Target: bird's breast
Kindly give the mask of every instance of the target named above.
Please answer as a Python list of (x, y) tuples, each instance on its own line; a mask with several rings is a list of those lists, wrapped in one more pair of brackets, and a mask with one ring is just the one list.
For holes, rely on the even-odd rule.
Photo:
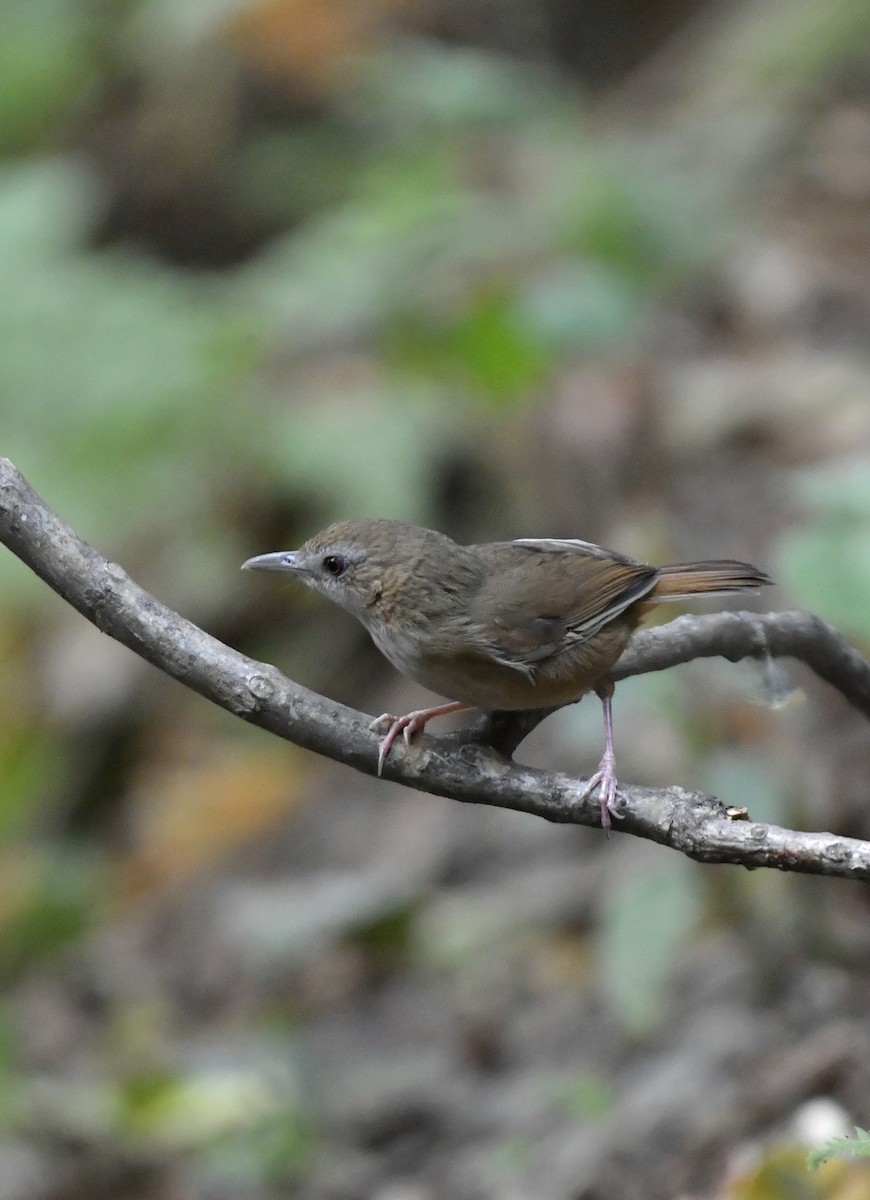
[(634, 621), (613, 621), (588, 640), (571, 643), (556, 653), (530, 664), (501, 659), (459, 642), (453, 647), (446, 647), (436, 639), (421, 638), (416, 631), (399, 630), (373, 622), (368, 628), (377, 647), (399, 671), (437, 694), (487, 711), (518, 710), (553, 707), (575, 701), (605, 678), (630, 639)]

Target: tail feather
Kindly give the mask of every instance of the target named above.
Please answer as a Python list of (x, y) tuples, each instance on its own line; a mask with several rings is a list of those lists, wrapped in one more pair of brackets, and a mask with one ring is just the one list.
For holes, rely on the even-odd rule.
[(656, 601), (677, 600), (700, 594), (715, 595), (754, 591), (774, 582), (767, 574), (747, 563), (729, 560), (713, 560), (667, 565), (658, 568), (660, 577), (649, 598)]

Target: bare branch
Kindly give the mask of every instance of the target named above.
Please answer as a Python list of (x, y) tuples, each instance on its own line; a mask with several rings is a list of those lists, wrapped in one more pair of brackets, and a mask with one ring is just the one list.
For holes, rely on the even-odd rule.
[[(368, 729), (369, 717), (310, 692), (286, 678), (277, 669), (236, 652), (163, 605), (81, 539), (36, 494), (10, 461), (0, 458), (0, 540), (52, 588), (95, 625), (174, 678), (238, 716), (295, 743), (372, 775), (376, 772), (378, 737)], [(697, 860), (870, 880), (870, 843), (823, 833), (802, 833), (732, 818), (717, 799), (675, 787), (659, 790), (622, 785), (619, 792), (625, 817), (616, 828), (672, 847)], [(618, 667), (618, 677), (658, 669), (707, 653), (736, 658), (768, 652), (802, 658), (866, 713), (870, 694), (870, 667), (829, 628), (805, 613), (775, 615), (730, 614), (682, 619), (639, 635)], [(597, 826), (601, 818), (597, 800), (576, 801), (582, 785), (565, 775), (528, 768), (505, 759), (496, 749), (464, 734), (435, 739), (419, 734), (410, 748), (402, 746), (389, 756), (384, 775), (399, 783), (459, 800), (523, 811), (551, 821)]]
[(638, 631), (614, 670), (615, 679), (664, 669), (698, 658), (719, 656), (735, 662), (745, 658), (792, 657), (804, 662), (822, 679), (836, 688), (851, 705), (870, 718), (870, 664), (833, 629), (813, 614), (804, 610), (782, 613), (727, 612), (700, 616), (689, 615), (680, 617), (665, 626)]

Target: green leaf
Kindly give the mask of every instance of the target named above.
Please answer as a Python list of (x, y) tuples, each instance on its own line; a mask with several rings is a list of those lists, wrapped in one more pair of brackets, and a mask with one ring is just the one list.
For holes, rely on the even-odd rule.
[(495, 399), (511, 400), (528, 393), (543, 382), (550, 364), (549, 356), (538, 338), (526, 328), (508, 299), (485, 297), (473, 307), (465, 318), (446, 334), (441, 343), (445, 362), (453, 364), (471, 387), (482, 391)]
[(530, 330), (510, 295), (487, 293), (472, 299), (459, 319), (439, 327), (433, 323), (405, 321), (393, 329), (387, 343), (393, 360), (406, 369), (411, 368), (423, 375), (439, 379), (448, 385), (500, 404), (516, 402), (531, 395), (543, 382), (555, 363), (552, 354), (534, 330)]
[(808, 1169), (816, 1170), (823, 1164), (833, 1158), (851, 1157), (870, 1158), (870, 1132), (856, 1126), (854, 1137), (844, 1136), (831, 1138), (824, 1146), (811, 1152), (808, 1156)]
[(94, 74), (93, 52), (96, 5), (78, 0), (2, 0), (0, 4), (0, 151), (7, 154), (28, 148), (49, 132), (53, 124), (79, 102)]

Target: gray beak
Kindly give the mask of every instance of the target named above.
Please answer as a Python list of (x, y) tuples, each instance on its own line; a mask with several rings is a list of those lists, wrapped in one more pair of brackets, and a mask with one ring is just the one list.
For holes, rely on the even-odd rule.
[(299, 553), (295, 551), (286, 551), (282, 552), (269, 553), (253, 557), (243, 563), (241, 569), (256, 569), (270, 571), (284, 571), (294, 573), (304, 572), (305, 568), (299, 560)]

